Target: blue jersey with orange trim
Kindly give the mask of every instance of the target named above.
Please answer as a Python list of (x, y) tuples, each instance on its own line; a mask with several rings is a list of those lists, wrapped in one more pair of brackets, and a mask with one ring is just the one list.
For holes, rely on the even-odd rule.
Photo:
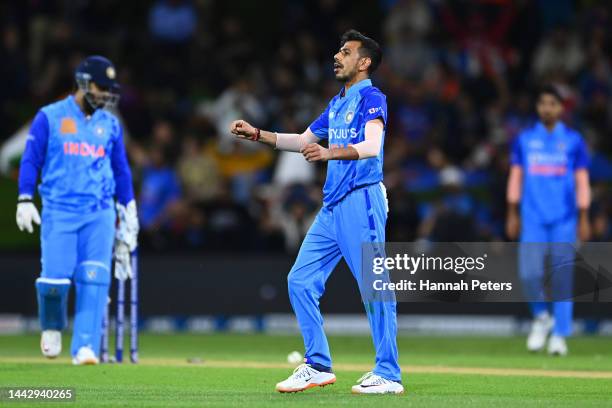
[[(310, 130), (319, 138), (327, 139), (330, 147), (344, 147), (361, 142), (365, 140), (365, 125), (369, 120), (380, 119), (384, 122), (384, 128), (382, 140), (383, 145), (387, 124), (387, 107), (385, 95), (377, 88), (373, 86), (371, 80), (365, 79), (351, 86), (345, 94), (344, 87), (341, 92), (333, 98), (325, 110), (310, 126)], [(383, 178), (383, 149), (381, 144), (381, 149), (376, 157), (359, 160), (330, 160), (327, 165), (327, 176), (323, 191), (323, 203), (325, 207), (332, 207), (349, 193), (357, 188), (381, 182)]]
[(550, 133), (542, 123), (537, 124), (521, 132), (514, 142), (511, 154), (511, 163), (523, 167), (523, 182), (521, 204), (521, 215), (525, 221), (537, 222), (543, 224), (548, 224), (577, 216), (577, 210), (575, 180), (575, 170), (588, 167), (588, 158), (587, 149), (583, 139), (579, 133), (559, 121)]
[(72, 95), (62, 100), (44, 107), (37, 114), (31, 126), (21, 164), (19, 180), (19, 193), (33, 196), (39, 170), (41, 174), (41, 182), (39, 190), (44, 206), (50, 209), (72, 211), (97, 210), (112, 206), (114, 197), (124, 204), (133, 199), (132, 180), (123, 142), (123, 131), (118, 119), (110, 112), (98, 108), (90, 117), (85, 116)]

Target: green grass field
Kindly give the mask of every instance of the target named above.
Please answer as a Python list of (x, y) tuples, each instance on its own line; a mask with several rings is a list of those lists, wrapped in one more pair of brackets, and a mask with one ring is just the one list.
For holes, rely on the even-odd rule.
[[(291, 371), (285, 356), (292, 350), (301, 350), (301, 338), (293, 336), (234, 335), (146, 335), (141, 337), (141, 364), (116, 364), (82, 367), (72, 367), (67, 356), (68, 342), (64, 345), (64, 357), (48, 361), (39, 356), (37, 336), (0, 336), (0, 386), (39, 387), (43, 386), (72, 387), (76, 389), (76, 403), (39, 403), (38, 406), (175, 407), (250, 407), (375, 406), (380, 408), (403, 407), (511, 407), (554, 406), (597, 407), (612, 406), (612, 338), (575, 338), (570, 341), (570, 355), (564, 358), (554, 358), (541, 354), (534, 355), (524, 352), (524, 338), (400, 337), (399, 346), (406, 393), (400, 396), (363, 396), (350, 394), (350, 387), (363, 372), (369, 370), (373, 355), (371, 343), (368, 337), (330, 337), (338, 380), (335, 385), (295, 394), (279, 394), (274, 391), (275, 383), (285, 378)], [(0, 406), (34, 406), (27, 403), (0, 401)], [(202, 362), (196, 364), (188, 363), (189, 359)]]

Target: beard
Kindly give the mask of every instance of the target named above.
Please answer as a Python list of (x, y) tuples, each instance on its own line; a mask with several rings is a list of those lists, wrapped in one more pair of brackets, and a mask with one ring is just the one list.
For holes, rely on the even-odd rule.
[(87, 115), (93, 115), (93, 113), (98, 109), (95, 105), (94, 107), (94, 103), (91, 99), (94, 97), (89, 98), (84, 96), (83, 101), (84, 101), (83, 106), (84, 110)]
[(356, 75), (357, 71), (356, 67), (355, 67), (351, 70), (346, 70), (343, 72), (338, 72), (335, 76), (336, 80), (343, 83), (349, 82)]

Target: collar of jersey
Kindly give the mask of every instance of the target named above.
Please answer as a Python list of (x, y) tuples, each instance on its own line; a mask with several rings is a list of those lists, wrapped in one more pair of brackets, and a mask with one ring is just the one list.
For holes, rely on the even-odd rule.
[[(85, 114), (81, 109), (76, 101), (73, 94), (72, 96), (72, 94), (68, 96), (69, 103), (71, 108), (74, 113), (78, 118), (83, 120), (87, 119), (86, 115)], [(90, 119), (91, 118), (96, 114), (97, 110), (91, 115)]]
[(537, 128), (538, 132), (547, 135), (551, 134), (552, 135), (558, 134), (561, 130), (562, 131), (564, 126), (562, 122), (558, 121), (552, 131), (549, 132), (549, 131), (541, 121), (540, 120), (537, 124)]
[(351, 97), (357, 93), (362, 89), (368, 86), (372, 86), (372, 83), (370, 79), (365, 79), (358, 82), (351, 86), (347, 92), (345, 92), (345, 88), (343, 87), (340, 93), (340, 97)]

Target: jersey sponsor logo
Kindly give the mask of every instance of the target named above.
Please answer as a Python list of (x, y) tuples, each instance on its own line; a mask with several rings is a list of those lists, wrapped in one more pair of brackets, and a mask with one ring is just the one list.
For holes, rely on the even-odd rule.
[(370, 108), (368, 111), (369, 114), (375, 114), (380, 111), (382, 115), (382, 107), (376, 107), (374, 108)]
[(330, 119), (330, 120), (334, 118), (335, 114), (335, 112), (334, 111), (330, 111), (328, 115), (328, 119)]
[(541, 149), (545, 146), (544, 145), (543, 141), (539, 140), (532, 140), (528, 142), (528, 148), (533, 149)]
[(568, 164), (568, 160), (565, 154), (557, 152), (531, 152), (527, 155), (528, 173), (533, 175), (550, 176), (561, 176), (567, 174)]
[(557, 165), (561, 164), (565, 165), (567, 162), (567, 157), (564, 153), (554, 152), (530, 152), (527, 156), (527, 160), (529, 164), (553, 164)]
[(75, 121), (73, 118), (65, 117), (67, 118), (62, 118), (60, 125), (60, 134), (76, 134), (77, 132), (77, 126)]
[(329, 131), (330, 135), (330, 139), (342, 139), (355, 138), (359, 135), (356, 128), (330, 128)]
[(104, 128), (100, 126), (97, 126), (94, 131), (96, 136), (101, 137), (104, 135)]
[(91, 157), (96, 158), (105, 157), (106, 153), (103, 145), (91, 145), (85, 142), (65, 142), (63, 145), (64, 154), (67, 155), (74, 156)]

